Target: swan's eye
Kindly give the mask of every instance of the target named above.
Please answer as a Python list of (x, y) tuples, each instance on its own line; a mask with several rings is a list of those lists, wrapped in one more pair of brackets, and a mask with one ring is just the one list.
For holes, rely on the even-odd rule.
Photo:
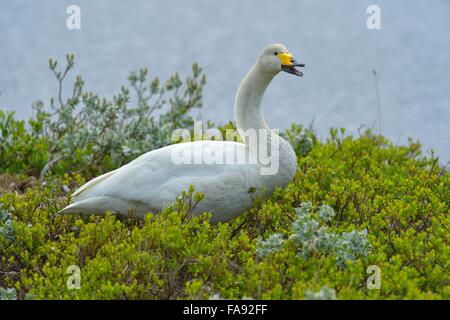
[(278, 52), (274, 52), (274, 55), (278, 55)]

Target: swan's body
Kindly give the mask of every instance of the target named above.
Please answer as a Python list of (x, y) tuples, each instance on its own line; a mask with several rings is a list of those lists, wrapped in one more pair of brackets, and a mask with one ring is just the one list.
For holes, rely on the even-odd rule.
[[(270, 148), (272, 141), (279, 141), (279, 145), (272, 153), (278, 157), (279, 161), (276, 174), (262, 174), (264, 165), (258, 163), (259, 155), (254, 145), (227, 141), (198, 141), (171, 145), (146, 153), (124, 166), (93, 179), (78, 189), (72, 196), (75, 201), (60, 212), (67, 213), (100, 214), (110, 211), (120, 214), (127, 214), (132, 210), (135, 215), (143, 217), (145, 213), (159, 211), (192, 185), (196, 190), (206, 195), (194, 210), (197, 214), (205, 211), (212, 212), (212, 222), (230, 220), (252, 206), (252, 194), (248, 191), (253, 189), (260, 195), (271, 192), (278, 186), (285, 187), (293, 178), (296, 171), (296, 156), (291, 146), (268, 127), (261, 113), (260, 106), (263, 95), (272, 78), (285, 66), (288, 72), (302, 75), (295, 68), (294, 59), (286, 65), (276, 62), (291, 56), (283, 45), (272, 45), (265, 49), (260, 57), (243, 80), (236, 95), (235, 108), (236, 125), (240, 130), (261, 129), (266, 130), (266, 148)], [(252, 159), (239, 164), (174, 163), (173, 154), (190, 154), (194, 157), (209, 154), (222, 154), (231, 154)], [(273, 60), (274, 52), (281, 54)]]

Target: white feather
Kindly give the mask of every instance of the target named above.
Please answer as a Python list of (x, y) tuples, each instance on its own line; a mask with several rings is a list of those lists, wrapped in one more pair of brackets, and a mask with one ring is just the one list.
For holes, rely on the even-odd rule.
[[(146, 153), (129, 163), (115, 170), (95, 178), (78, 189), (73, 195), (73, 203), (60, 211), (64, 213), (99, 214), (109, 211), (127, 215), (131, 209), (135, 215), (142, 217), (148, 212), (159, 212), (166, 205), (171, 202), (192, 184), (196, 191), (206, 194), (195, 210), (196, 214), (206, 211), (213, 213), (212, 222), (226, 221), (235, 217), (252, 206), (252, 195), (248, 191), (254, 187), (257, 194), (262, 195), (273, 191), (277, 186), (284, 187), (292, 180), (296, 170), (296, 156), (291, 146), (268, 128), (260, 110), (260, 103), (267, 86), (279, 70), (264, 72), (263, 58), (271, 48), (286, 50), (283, 45), (274, 45), (266, 49), (242, 82), (237, 93), (235, 105), (236, 122), (239, 129), (268, 129), (269, 138), (280, 138), (279, 159), (279, 171), (273, 175), (261, 175), (261, 164), (255, 163), (258, 158), (254, 149), (243, 143), (220, 141), (199, 141), (172, 145)], [(231, 154), (249, 159), (244, 164), (207, 164), (203, 162), (199, 164), (177, 164), (173, 157), (187, 154), (202, 159), (212, 154), (225, 156)]]

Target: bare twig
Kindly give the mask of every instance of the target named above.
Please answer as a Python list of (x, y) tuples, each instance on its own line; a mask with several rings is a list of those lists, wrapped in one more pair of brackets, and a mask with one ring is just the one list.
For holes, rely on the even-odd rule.
[(380, 136), (382, 134), (381, 115), (381, 109), (380, 94), (378, 82), (377, 74), (376, 70), (372, 70), (373, 76), (374, 74), (374, 79), (376, 91), (377, 98), (378, 112), (378, 120), (379, 132)]

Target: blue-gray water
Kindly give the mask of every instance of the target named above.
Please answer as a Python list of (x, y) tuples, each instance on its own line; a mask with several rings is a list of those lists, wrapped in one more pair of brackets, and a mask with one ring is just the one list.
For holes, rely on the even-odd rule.
[[(192, 62), (197, 61), (205, 70), (208, 80), (204, 93), (203, 119), (210, 119), (218, 123), (233, 119), (233, 98), (239, 83), (263, 47), (270, 43), (279, 42), (286, 44), (296, 58), (307, 65), (302, 79), (283, 73), (271, 84), (264, 101), (264, 113), (271, 127), (286, 128), (293, 122), (308, 124), (314, 119), (314, 125), (321, 137), (326, 137), (329, 127), (345, 127), (354, 134), (361, 125), (377, 129), (378, 110), (372, 70), (377, 69), (381, 96), (381, 131), (399, 145), (411, 137), (422, 141), (426, 149), (434, 148), (443, 161), (450, 160), (450, 4), (448, 0), (418, 1), (404, 0), (390, 1), (340, 0), (318, 1), (314, 0), (264, 1), (167, 0), (137, 1), (38, 1), (0, 0), (0, 108), (15, 110), (21, 118), (31, 115), (30, 104), (37, 99), (46, 100), (56, 93), (56, 84), (48, 68), (49, 56), (62, 60), (68, 51), (76, 54), (75, 74), (83, 74), (88, 89), (110, 97), (126, 82), (128, 72), (147, 65), (151, 72), (164, 78), (177, 71), (187, 76)], [(66, 7), (75, 3), (81, 7), (81, 30), (67, 30), (66, 25)], [(368, 30), (366, 26), (366, 9), (372, 3), (381, 7), (381, 30)]]

